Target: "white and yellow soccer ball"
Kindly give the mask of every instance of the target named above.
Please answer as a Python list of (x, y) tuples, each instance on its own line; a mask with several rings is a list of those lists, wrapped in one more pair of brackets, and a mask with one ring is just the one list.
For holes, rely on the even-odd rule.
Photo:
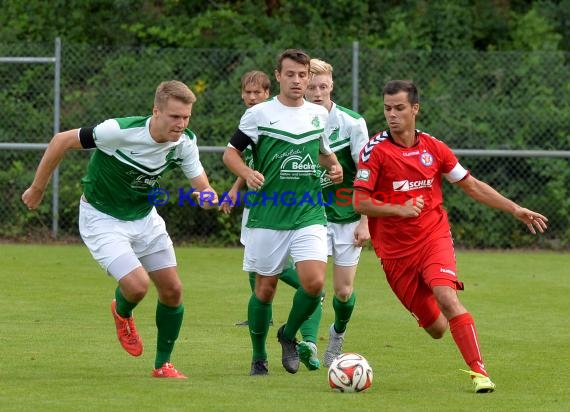
[(341, 392), (361, 392), (371, 387), (373, 380), (373, 371), (367, 360), (362, 355), (355, 353), (343, 353), (335, 358), (328, 369), (328, 379), (330, 387)]

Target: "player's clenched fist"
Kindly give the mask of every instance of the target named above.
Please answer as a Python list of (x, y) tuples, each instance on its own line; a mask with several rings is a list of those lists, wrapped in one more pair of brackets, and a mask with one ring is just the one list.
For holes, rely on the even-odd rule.
[(402, 207), (401, 212), (401, 217), (415, 217), (419, 216), (422, 209), (423, 209), (424, 205), (423, 195), (413, 198), (407, 200)]

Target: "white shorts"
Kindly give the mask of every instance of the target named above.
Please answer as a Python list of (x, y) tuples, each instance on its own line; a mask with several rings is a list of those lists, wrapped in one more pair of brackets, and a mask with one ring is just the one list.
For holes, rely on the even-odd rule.
[(307, 260), (316, 260), (327, 262), (326, 226), (320, 225), (312, 225), (300, 229), (292, 230), (277, 230), (257, 228), (249, 228), (245, 246), (243, 270), (249, 272), (255, 272), (261, 275), (271, 276), (281, 274), (288, 261), (290, 255), (294, 263)]
[[(165, 222), (157, 212), (155, 208), (144, 218), (132, 221), (119, 220), (96, 209), (82, 198), (79, 207), (79, 229), (81, 237), (94, 258), (101, 266), (105, 270), (118, 280), (139, 266), (143, 266), (148, 272), (168, 267), (177, 266), (172, 241), (166, 230)], [(112, 265), (114, 269), (111, 274), (108, 268)]]
[(249, 227), (248, 229), (246, 226), (250, 210), (249, 208), (244, 207), (243, 210), (241, 226), (240, 243), (245, 246), (246, 244)]
[(354, 245), (354, 232), (360, 221), (356, 221), (351, 223), (328, 223), (327, 228), (328, 255), (333, 257), (335, 265), (348, 267), (357, 265), (358, 263), (362, 248)]

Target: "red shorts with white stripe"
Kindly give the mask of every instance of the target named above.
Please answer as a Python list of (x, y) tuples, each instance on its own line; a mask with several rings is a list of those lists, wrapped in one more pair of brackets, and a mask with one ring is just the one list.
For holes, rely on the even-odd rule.
[(448, 286), (456, 290), (463, 290), (463, 283), (458, 280), (456, 274), (456, 261), (451, 236), (432, 240), (431, 238), (418, 253), (395, 259), (381, 259), (382, 266), (389, 284), (395, 294), (405, 307), (416, 319), (421, 327), (428, 327), (438, 318), (441, 312), (432, 291), (433, 286)]

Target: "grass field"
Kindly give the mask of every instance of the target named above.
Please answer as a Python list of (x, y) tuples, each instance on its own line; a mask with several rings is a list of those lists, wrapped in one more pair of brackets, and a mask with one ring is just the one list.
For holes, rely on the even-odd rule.
[[(458, 266), (467, 290), (460, 297), (476, 319), (486, 364), (498, 388), (494, 394), (473, 395), (468, 377), (458, 370), (465, 366), (449, 334), (436, 342), (427, 336), (391, 294), (372, 251), (363, 252), (357, 279), (358, 302), (345, 342), (345, 350), (358, 352), (367, 357), (375, 372), (372, 389), (360, 394), (340, 394), (329, 390), (324, 369), (310, 373), (303, 366), (295, 376), (285, 372), (280, 363), (280, 347), (275, 338), (277, 327), (271, 327), (268, 341), (270, 376), (266, 378), (249, 378), (250, 344), (247, 329), (233, 326), (236, 321), (245, 319), (249, 293), (246, 273), (241, 272), (242, 249), (198, 248), (177, 248), (179, 267), (185, 286), (185, 322), (172, 360), (176, 367), (190, 376), (187, 381), (158, 380), (149, 377), (154, 358), (155, 335), (154, 316), (156, 294), (153, 290), (136, 310), (137, 325), (146, 347), (141, 358), (131, 358), (119, 347), (109, 309), (115, 285), (91, 258), (85, 246), (33, 246), (1, 244), (0, 355), (0, 411), (303, 411), (570, 411), (570, 331), (569, 322), (570, 276), (570, 255), (541, 252), (458, 252)], [(276, 326), (285, 321), (292, 298), (292, 288), (281, 283), (273, 306)], [(326, 346), (327, 330), (333, 318), (330, 298), (326, 302), (318, 347), (322, 352)], [(327, 279), (327, 295), (331, 297), (331, 284)]]

